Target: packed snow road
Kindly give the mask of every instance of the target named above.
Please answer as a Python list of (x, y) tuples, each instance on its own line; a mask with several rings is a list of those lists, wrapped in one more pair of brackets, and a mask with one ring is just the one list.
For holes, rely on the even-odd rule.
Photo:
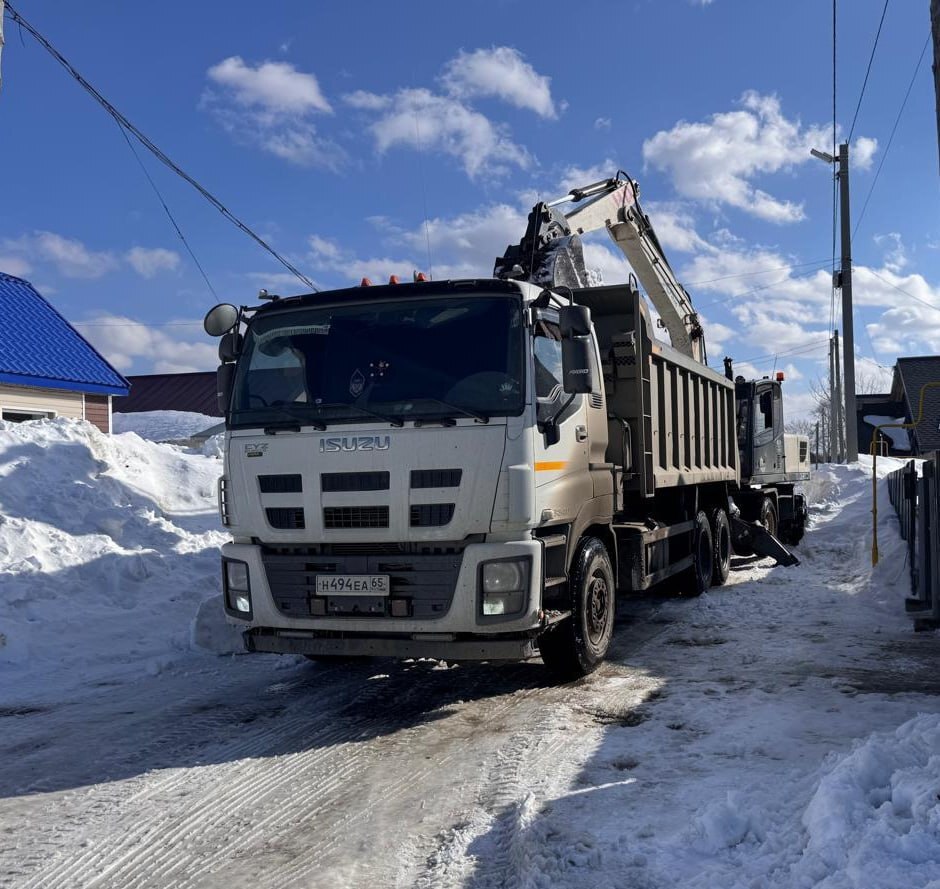
[[(940, 885), (940, 679), (937, 634), (913, 634), (902, 612), (906, 566), (889, 507), (882, 506), (882, 563), (873, 575), (865, 548), (869, 501), (865, 467), (822, 468), (812, 486), (815, 524), (800, 547), (801, 565), (788, 570), (736, 559), (731, 584), (695, 600), (641, 599), (622, 606), (610, 662), (583, 682), (554, 687), (538, 662), (503, 666), (377, 661), (341, 666), (259, 656), (213, 655), (181, 643), (183, 624), (211, 594), (217, 532), (210, 516), (192, 508), (212, 460), (122, 435), (111, 443), (52, 424), (37, 424), (30, 441), (9, 441), (0, 462), (0, 498), (6, 518), (0, 525), (0, 672), (0, 887), (674, 887), (892, 887)], [(72, 457), (78, 481), (68, 519), (14, 503), (18, 473), (24, 486), (34, 469), (19, 461), (27, 445)], [(224, 649), (211, 601), (196, 621), (195, 638)], [(43, 528), (56, 532), (60, 562), (38, 544)], [(84, 637), (85, 608), (104, 623)], [(16, 548), (27, 535), (35, 561)]]

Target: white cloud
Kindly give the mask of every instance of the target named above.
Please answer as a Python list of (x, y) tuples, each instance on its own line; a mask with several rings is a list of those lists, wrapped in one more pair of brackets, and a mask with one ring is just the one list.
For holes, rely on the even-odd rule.
[(527, 169), (533, 161), (526, 150), (512, 141), (507, 127), (493, 122), (454, 97), (437, 95), (426, 89), (402, 89), (392, 96), (380, 96), (360, 91), (345, 97), (345, 101), (360, 110), (379, 114), (378, 118), (370, 127), (378, 151), (382, 153), (396, 146), (405, 146), (421, 151), (437, 151), (457, 158), (470, 178), (485, 174), (503, 173), (511, 166)]
[(479, 49), (471, 53), (461, 52), (446, 65), (441, 81), (449, 93), (456, 98), (465, 99), (481, 96), (496, 97), (516, 107), (531, 110), (545, 118), (557, 118), (557, 112), (551, 95), (550, 78), (537, 73), (515, 48), (503, 46), (489, 49)]
[(19, 254), (23, 263), (40, 265), (46, 263), (52, 264), (63, 277), (86, 279), (97, 279), (117, 267), (118, 263), (112, 252), (92, 251), (80, 241), (47, 231), (36, 231), (16, 239), (9, 239), (0, 244), (3, 249), (13, 254)]
[(741, 97), (739, 110), (714, 114), (705, 122), (680, 121), (671, 130), (659, 132), (644, 142), (643, 151), (645, 163), (670, 174), (677, 191), (685, 197), (736, 207), (759, 218), (778, 223), (795, 222), (805, 217), (802, 204), (776, 198), (755, 186), (751, 181), (760, 175), (786, 171), (811, 159), (808, 149), (831, 143), (831, 131), (822, 126), (803, 127), (800, 122), (783, 116), (779, 98), (748, 91)]
[(890, 232), (885, 234), (876, 234), (873, 238), (876, 245), (884, 249), (884, 267), (895, 274), (899, 273), (904, 269), (908, 262), (906, 250), (900, 234), (896, 232)]
[(123, 316), (102, 313), (74, 325), (116, 368), (124, 372), (180, 373), (212, 370), (218, 363), (216, 343), (207, 341), (200, 321), (172, 322), (172, 326), (157, 327), (139, 322)]
[(25, 259), (20, 256), (11, 254), (7, 255), (0, 255), (0, 272), (17, 277), (24, 278), (28, 276), (32, 270), (32, 266)]
[(247, 65), (240, 56), (232, 56), (209, 68), (207, 74), (210, 80), (229, 91), (234, 101), (241, 106), (260, 108), (276, 114), (293, 113), (305, 113), (313, 111), (330, 113), (332, 108), (322, 93), (317, 78), (312, 74), (299, 71), (290, 63), (266, 61), (255, 66)]
[(151, 278), (162, 271), (172, 271), (177, 269), (180, 263), (180, 256), (176, 252), (162, 248), (147, 248), (136, 246), (125, 253), (125, 258), (138, 274), (146, 278)]
[(607, 117), (598, 117), (594, 123), (594, 128), (597, 130), (610, 130), (612, 123), (611, 118)]
[(513, 140), (508, 126), (490, 119), (472, 106), (472, 100), (481, 97), (495, 97), (516, 107), (528, 109), (547, 119), (556, 119), (560, 105), (552, 99), (549, 77), (537, 73), (518, 51), (510, 47), (496, 47), (467, 53), (462, 51), (446, 65), (440, 78), (441, 92), (425, 88), (403, 88), (386, 95), (359, 89), (342, 97), (348, 106), (374, 118), (369, 126), (378, 152), (383, 153), (394, 147), (405, 147), (420, 151), (441, 153), (456, 158), (470, 177), (505, 174), (510, 168), (529, 169), (534, 162), (528, 151)]
[(850, 158), (850, 168), (854, 168), (866, 170), (871, 168), (873, 159), (878, 147), (878, 142), (876, 138), (863, 137), (859, 137), (851, 147)]
[(299, 71), (290, 63), (266, 61), (256, 66), (247, 65), (240, 57), (233, 56), (208, 69), (207, 76), (215, 86), (204, 91), (200, 104), (239, 143), (256, 146), (269, 153), (300, 166), (315, 166), (337, 171), (347, 161), (345, 152), (330, 140), (320, 136), (313, 122), (314, 114), (332, 114), (332, 107), (324, 96), (314, 74)]

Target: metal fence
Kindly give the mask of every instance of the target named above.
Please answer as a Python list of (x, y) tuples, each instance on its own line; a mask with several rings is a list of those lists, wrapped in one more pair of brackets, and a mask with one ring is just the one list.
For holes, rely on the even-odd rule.
[(920, 477), (913, 460), (904, 467), (887, 475), (890, 499), (899, 519), (901, 536), (907, 542), (912, 594), (906, 601), (906, 609), (914, 621), (915, 629), (926, 629), (940, 626), (940, 450), (924, 462)]

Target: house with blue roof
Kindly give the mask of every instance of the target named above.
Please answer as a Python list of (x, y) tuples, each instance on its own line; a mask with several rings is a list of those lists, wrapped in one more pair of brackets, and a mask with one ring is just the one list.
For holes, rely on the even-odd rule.
[(22, 279), (0, 272), (0, 419), (12, 421), (59, 417), (88, 420), (105, 433), (111, 432), (112, 397), (128, 395), (129, 382), (104, 359), (30, 283)]

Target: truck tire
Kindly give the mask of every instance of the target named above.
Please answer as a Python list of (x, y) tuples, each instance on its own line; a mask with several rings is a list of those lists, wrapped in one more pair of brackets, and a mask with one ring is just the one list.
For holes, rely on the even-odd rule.
[(786, 545), (796, 545), (804, 538), (807, 516), (805, 501), (800, 494), (795, 499), (794, 518), (779, 523), (778, 532), (778, 538)]
[(777, 511), (771, 498), (765, 496), (761, 502), (759, 517), (760, 524), (773, 536), (777, 537), (778, 526)]
[(713, 554), (713, 569), (711, 581), (714, 586), (720, 586), (726, 583), (730, 574), (731, 542), (731, 529), (727, 511), (721, 507), (717, 507), (710, 511), (709, 522), (712, 536)]
[(693, 531), (694, 537), (692, 545), (693, 565), (681, 575), (682, 581), (681, 593), (687, 597), (697, 597), (707, 590), (711, 584), (714, 571), (714, 547), (710, 524), (706, 512), (701, 510), (696, 514), (695, 521), (697, 527)]
[(615, 588), (614, 575), (609, 555), (602, 541), (594, 537), (586, 537), (581, 541), (574, 559), (570, 580), (572, 595), (572, 615), (539, 636), (539, 648), (544, 663), (551, 672), (563, 679), (573, 679), (589, 674), (601, 663), (606, 655), (612, 637), (615, 611)]

